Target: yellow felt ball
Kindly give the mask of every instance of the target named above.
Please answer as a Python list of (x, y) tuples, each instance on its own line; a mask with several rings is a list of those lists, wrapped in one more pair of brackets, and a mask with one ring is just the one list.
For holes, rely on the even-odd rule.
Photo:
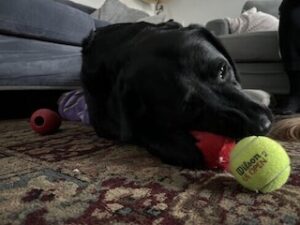
[(259, 136), (251, 136), (240, 140), (231, 152), (229, 163), (229, 169), (231, 173), (241, 185), (251, 190), (265, 193), (273, 191), (282, 187), (287, 181), (289, 177), (291, 169), (289, 156), (281, 145), (277, 142), (267, 137)]

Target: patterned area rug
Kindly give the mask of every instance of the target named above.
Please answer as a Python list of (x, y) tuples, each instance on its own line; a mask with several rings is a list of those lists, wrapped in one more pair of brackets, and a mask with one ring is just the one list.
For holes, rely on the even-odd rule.
[(243, 225), (274, 224), (300, 225), (300, 143), (283, 143), (292, 159), (293, 172), (287, 184), (281, 189), (269, 194), (261, 194), (250, 192), (241, 187), (229, 174), (213, 171), (193, 171), (162, 164), (158, 159), (151, 156), (143, 149), (132, 146), (124, 146), (109, 140), (97, 138), (92, 129), (79, 123), (69, 122), (64, 122), (60, 131), (54, 135), (41, 136), (32, 132), (27, 121), (23, 120), (0, 121), (0, 224), (49, 225), (62, 224), (75, 225), (108, 224), (129, 225), (142, 224), (164, 225), (195, 224), (203, 225), (218, 224)]

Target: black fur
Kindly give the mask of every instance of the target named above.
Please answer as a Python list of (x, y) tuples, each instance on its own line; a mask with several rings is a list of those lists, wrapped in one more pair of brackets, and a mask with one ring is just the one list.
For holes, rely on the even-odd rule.
[[(184, 27), (175, 22), (171, 22), (155, 25), (142, 22), (113, 25), (96, 30), (85, 42), (83, 53), (82, 81), (89, 110), (91, 122), (99, 136), (135, 143), (145, 146), (149, 151), (158, 156), (165, 162), (186, 167), (195, 168), (204, 166), (202, 155), (195, 145), (195, 140), (190, 134), (190, 130), (197, 130), (208, 131), (234, 138), (240, 138), (250, 135), (261, 135), (266, 133), (270, 127), (271, 115), (270, 110), (254, 102), (240, 88), (239, 79), (233, 61), (219, 41), (210, 33), (202, 27), (195, 25)], [(223, 65), (226, 69), (222, 75), (220, 69)]]

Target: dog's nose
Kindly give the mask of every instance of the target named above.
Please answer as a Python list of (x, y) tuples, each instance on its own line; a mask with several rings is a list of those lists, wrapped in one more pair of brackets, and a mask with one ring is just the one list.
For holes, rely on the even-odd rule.
[(259, 128), (261, 133), (265, 133), (268, 132), (271, 127), (271, 120), (265, 115), (261, 115), (259, 121), (260, 124)]

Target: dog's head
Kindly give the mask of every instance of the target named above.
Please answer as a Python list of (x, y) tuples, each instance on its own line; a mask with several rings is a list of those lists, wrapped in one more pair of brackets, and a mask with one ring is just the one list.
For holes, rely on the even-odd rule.
[[(136, 133), (148, 129), (149, 132), (171, 132), (179, 129), (190, 130), (202, 130), (237, 138), (241, 138), (250, 135), (263, 135), (269, 130), (271, 123), (271, 114), (268, 108), (255, 102), (241, 89), (238, 76), (233, 61), (217, 39), (205, 29), (199, 26), (193, 25), (186, 27), (181, 27), (178, 23), (170, 22), (162, 25), (152, 25), (144, 23), (123, 25), (121, 29), (113, 29), (107, 33), (103, 32), (102, 41), (103, 48), (98, 51), (107, 51), (102, 56), (98, 56), (97, 62), (99, 74), (106, 74), (106, 79), (112, 84), (107, 106), (117, 115), (122, 139), (129, 139), (137, 135)], [(96, 80), (90, 81), (90, 86), (97, 84)], [(111, 37), (106, 35), (115, 32)]]

